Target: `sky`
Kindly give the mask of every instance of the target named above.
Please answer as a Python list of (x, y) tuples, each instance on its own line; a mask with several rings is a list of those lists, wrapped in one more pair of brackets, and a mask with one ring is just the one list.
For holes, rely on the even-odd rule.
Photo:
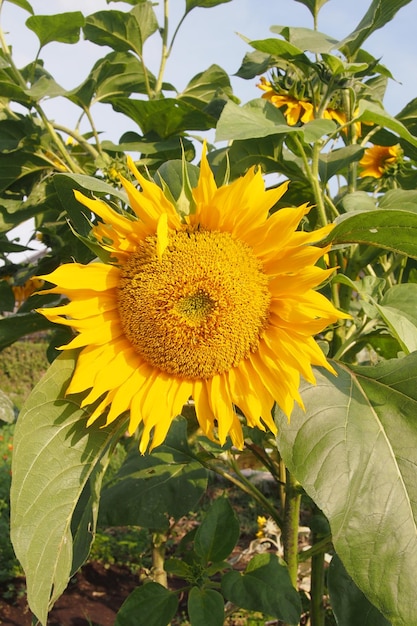
[[(181, 91), (193, 76), (215, 63), (221, 66), (230, 76), (235, 95), (244, 103), (260, 96), (255, 79), (247, 81), (232, 75), (238, 70), (245, 54), (253, 50), (238, 33), (251, 40), (262, 39), (274, 36), (270, 31), (271, 25), (285, 25), (312, 28), (312, 16), (304, 5), (294, 0), (234, 0), (210, 9), (195, 8), (187, 17), (178, 36), (166, 69), (165, 79)], [(411, 99), (417, 96), (416, 82), (417, 40), (415, 32), (417, 21), (417, 0), (413, 0), (400, 10), (391, 22), (371, 36), (364, 45), (365, 49), (387, 66), (396, 80), (389, 83), (384, 104), (388, 112), (395, 116)], [(46, 68), (60, 85), (67, 89), (75, 88), (86, 78), (93, 64), (111, 50), (82, 40), (76, 45), (50, 43), (40, 52)], [(36, 35), (24, 26), (29, 13), (6, 0), (2, 12), (2, 25), (8, 44), (12, 46), (14, 59), (19, 68), (34, 60), (39, 42)], [(320, 11), (318, 29), (334, 38), (341, 39), (353, 31), (371, 4), (371, 0), (329, 0)], [(78, 10), (88, 15), (101, 10), (131, 10), (131, 5), (121, 2), (107, 2), (103, 0), (29, 0), (36, 14), (52, 14)], [(117, 142), (122, 134), (128, 130), (134, 130), (131, 120), (112, 110), (111, 106), (98, 103), (93, 107), (92, 114), (102, 138)], [(49, 117), (64, 126), (75, 127), (80, 112), (78, 108), (60, 97), (43, 102), (43, 107)], [(150, 69), (156, 73), (160, 53), (160, 38), (157, 33), (146, 42), (144, 53)], [(170, 30), (172, 34), (184, 10), (186, 0), (170, 0)], [(159, 1), (154, 11), (161, 17), (163, 1)], [(31, 233), (26, 229), (20, 243), (26, 243)], [(91, 129), (86, 125), (80, 127), (83, 132)]]

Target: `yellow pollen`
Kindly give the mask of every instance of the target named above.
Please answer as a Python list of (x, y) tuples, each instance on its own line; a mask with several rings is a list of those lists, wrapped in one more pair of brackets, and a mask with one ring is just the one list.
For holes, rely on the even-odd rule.
[(189, 379), (207, 379), (230, 370), (258, 349), (260, 335), (267, 326), (270, 300), (268, 281), (261, 264), (247, 244), (232, 237), (229, 232), (207, 231), (189, 228), (169, 233), (168, 244), (161, 259), (157, 256), (157, 235), (146, 238), (121, 269), (121, 276), (118, 288), (118, 307), (123, 330), (138, 354), (151, 365), (170, 374)]

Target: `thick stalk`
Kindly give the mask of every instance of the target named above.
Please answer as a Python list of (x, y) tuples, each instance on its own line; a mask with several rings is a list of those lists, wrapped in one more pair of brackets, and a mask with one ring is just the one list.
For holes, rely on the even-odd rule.
[(299, 521), (301, 498), (301, 493), (299, 488), (299, 484), (292, 476), (288, 470), (286, 470), (286, 498), (285, 507), (284, 530), (284, 558), (286, 562), (292, 584), (297, 590), (298, 572), (298, 541)]
[(152, 533), (152, 579), (166, 588), (168, 587), (167, 578), (167, 574), (164, 568), (165, 556), (166, 550), (167, 534), (156, 531)]
[[(310, 608), (310, 618), (311, 626), (324, 626), (325, 617), (323, 600), (324, 588), (324, 552), (320, 552), (313, 555), (311, 561), (311, 580), (310, 593), (311, 597)], [(313, 536), (313, 546), (317, 537)]]

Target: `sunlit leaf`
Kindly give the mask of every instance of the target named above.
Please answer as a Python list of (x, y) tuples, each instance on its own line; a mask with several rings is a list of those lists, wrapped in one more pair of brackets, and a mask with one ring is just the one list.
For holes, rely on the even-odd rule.
[(10, 2), (23, 9), (27, 11), (33, 15), (34, 13), (33, 9), (29, 2), (26, 0), (8, 0), (8, 2)]
[(29, 607), (42, 624), (46, 624), (48, 609), (61, 594), (67, 585), (72, 571), (73, 557), (71, 525), (75, 507), (87, 483), (99, 464), (103, 454), (116, 434), (117, 429), (114, 425), (101, 430), (97, 424), (86, 428), (87, 414), (76, 399), (64, 400), (64, 392), (74, 368), (74, 355), (67, 352), (56, 360), (28, 398), (17, 421), (14, 437), (11, 498), (11, 537), (16, 554), (25, 572)]
[(79, 41), (81, 27), (84, 25), (85, 18), (80, 11), (63, 13), (55, 15), (33, 15), (27, 19), (26, 26), (34, 32), (38, 37), (40, 43), (40, 47), (43, 47), (49, 43), (54, 41), (64, 43), (73, 44)]
[(306, 409), (305, 413), (297, 408), (293, 411), (290, 423), (280, 411), (276, 411), (279, 450), (288, 468), (329, 519), (336, 550), (350, 576), (369, 599), (394, 626), (409, 626), (415, 619), (415, 573), (417, 566), (417, 482), (416, 477), (417, 455), (417, 387), (413, 383), (417, 374), (417, 352), (402, 359), (394, 359), (376, 366), (347, 368), (339, 364), (333, 364), (339, 376), (317, 371), (317, 387), (303, 382), (301, 392)]
[(318, 31), (307, 28), (282, 26), (272, 26), (270, 30), (275, 33), (282, 35), (285, 39), (298, 48), (303, 51), (308, 51), (316, 53), (324, 53), (328, 52), (336, 46), (338, 42), (331, 37)]
[(320, 9), (325, 3), (329, 1), (330, 0), (294, 0), (302, 4), (308, 8), (313, 16), (317, 16)]
[(378, 206), (382, 209), (392, 209), (416, 212), (417, 214), (417, 191), (413, 190), (394, 189), (388, 191), (380, 198)]
[(85, 25), (83, 30), (86, 38), (98, 45), (109, 46), (114, 50), (119, 52), (134, 51), (140, 58), (142, 55), (143, 45), (147, 38), (151, 36), (158, 28), (158, 23), (151, 2), (141, 2), (134, 7), (129, 13), (113, 10), (99, 11), (87, 17)]
[(369, 211), (351, 214), (337, 224), (330, 234), (327, 239), (335, 244), (344, 243), (362, 243), (375, 246), (417, 258), (417, 217), (415, 213), (399, 210), (388, 210)]
[(363, 43), (372, 33), (381, 28), (390, 21), (401, 8), (409, 3), (412, 0), (397, 0), (394, 2), (391, 0), (373, 0), (366, 13), (355, 29), (345, 39), (340, 42), (338, 47), (349, 57), (353, 57), (361, 47)]
[(400, 137), (416, 147), (417, 147), (417, 137), (413, 136), (403, 124), (397, 119), (391, 116), (378, 104), (365, 100), (361, 100), (359, 104), (356, 120), (371, 124), (373, 125), (378, 124), (384, 128), (390, 129)]
[(228, 96), (232, 96), (233, 92), (231, 86), (229, 76), (220, 66), (214, 64), (204, 71), (193, 77), (184, 90), (178, 96), (178, 98), (199, 108), (202, 108), (211, 101), (219, 90)]
[(217, 6), (221, 4), (227, 3), (232, 0), (186, 0), (186, 13), (189, 13), (193, 9), (197, 7), (205, 8), (209, 8)]
[(241, 107), (230, 101), (225, 106), (219, 120), (216, 130), (216, 141), (239, 140), (255, 138), (278, 134), (296, 133), (300, 133), (300, 128), (288, 126), (283, 115), (279, 109), (265, 100), (258, 99), (252, 101)]

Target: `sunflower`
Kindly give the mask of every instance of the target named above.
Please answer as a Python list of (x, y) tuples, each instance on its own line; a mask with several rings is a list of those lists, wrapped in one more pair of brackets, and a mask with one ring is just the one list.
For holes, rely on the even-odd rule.
[(98, 401), (88, 421), (89, 425), (106, 412), (106, 425), (128, 411), (130, 435), (141, 426), (140, 452), (163, 443), (172, 421), (190, 399), (194, 400), (197, 419), (204, 434), (224, 445), (228, 434), (236, 447), (243, 448), (242, 414), (249, 426), (277, 432), (270, 412), (275, 400), (289, 417), (295, 400), (302, 407), (298, 390), (301, 373), (306, 380), (315, 382), (311, 365), (319, 365), (334, 372), (313, 337), (329, 324), (346, 316), (314, 289), (334, 271), (314, 265), (329, 250), (311, 245), (330, 232), (331, 226), (310, 233), (295, 230), (310, 208), (305, 204), (297, 208), (282, 208), (268, 217), (269, 211), (287, 190), (287, 183), (267, 191), (260, 171), (253, 168), (229, 185), (217, 186), (204, 151), (197, 185), (192, 191), (189, 214), (181, 217), (168, 196), (158, 185), (142, 177), (129, 157), (129, 166), (142, 191), (121, 176), (133, 214), (119, 214), (101, 200), (89, 198), (76, 191), (75, 197), (102, 220), (92, 229), (93, 238), (110, 254), (111, 264), (96, 262), (87, 265), (65, 264), (43, 278), (57, 286), (47, 291), (64, 295), (71, 301), (61, 306), (39, 310), (51, 321), (70, 326), (79, 333), (61, 349), (81, 348), (67, 394), (85, 392), (82, 407)]
[(314, 119), (314, 109), (312, 103), (308, 101), (296, 98), (288, 94), (280, 94), (275, 91), (270, 81), (268, 81), (263, 77), (261, 77), (258, 87), (265, 92), (261, 97), (269, 101), (278, 108), (283, 108), (285, 106), (284, 115), (289, 126), (295, 126), (299, 121), (306, 123)]
[(368, 176), (376, 178), (380, 178), (393, 172), (396, 166), (400, 162), (402, 155), (401, 147), (398, 145), (388, 146), (375, 145), (366, 149), (362, 159), (358, 162), (361, 168), (360, 177), (364, 177)]

